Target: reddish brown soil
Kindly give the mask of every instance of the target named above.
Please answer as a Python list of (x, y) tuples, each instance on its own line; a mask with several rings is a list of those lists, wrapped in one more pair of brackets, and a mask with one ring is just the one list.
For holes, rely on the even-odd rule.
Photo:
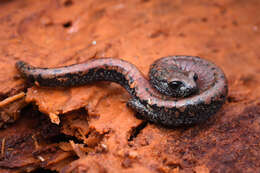
[[(27, 0), (0, 0), (0, 68), (0, 97), (2, 101), (25, 91), (26, 96), (0, 106), (0, 143), (1, 149), (0, 172), (14, 173), (15, 172), (49, 170), (64, 172), (184, 172), (204, 173), (209, 172), (260, 172), (260, 17), (260, 0), (214, 0), (210, 1), (198, 0), (133, 0), (129, 1), (119, 0), (47, 0), (43, 1)], [(216, 115), (203, 124), (188, 128), (166, 129), (137, 119), (134, 112), (125, 105), (130, 95), (118, 85), (105, 82), (68, 89), (49, 89), (29, 86), (19, 75), (14, 66), (16, 60), (24, 60), (35, 66), (54, 67), (83, 62), (90, 58), (113, 57), (124, 59), (134, 64), (146, 75), (152, 62), (160, 57), (179, 54), (199, 56), (212, 61), (222, 68), (228, 78), (229, 86), (229, 94), (226, 104)]]

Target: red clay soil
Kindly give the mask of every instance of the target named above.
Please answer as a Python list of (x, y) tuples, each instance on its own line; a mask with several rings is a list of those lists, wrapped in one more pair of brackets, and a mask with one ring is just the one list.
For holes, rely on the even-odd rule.
[[(37, 172), (51, 170), (65, 173), (88, 172), (148, 172), (177, 173), (240, 172), (247, 173), (260, 172), (260, 17), (260, 0), (214, 0), (210, 1), (198, 0), (133, 0), (129, 1), (119, 0), (47, 0), (43, 1), (27, 0), (0, 0), (0, 69), (0, 100), (0, 142), (0, 172), (6, 173), (25, 172)], [(150, 64), (161, 56), (180, 55), (200, 56), (212, 61), (223, 69), (228, 79), (229, 93), (226, 103), (220, 111), (205, 123), (188, 128), (166, 129), (136, 118), (134, 112), (125, 105), (130, 96), (126, 91), (118, 85), (105, 82), (101, 82), (86, 86), (63, 89), (40, 88), (28, 85), (19, 75), (14, 65), (17, 60), (23, 60), (33, 65), (43, 67), (54, 67), (83, 62), (91, 58), (112, 57), (124, 59), (136, 65), (146, 75)]]

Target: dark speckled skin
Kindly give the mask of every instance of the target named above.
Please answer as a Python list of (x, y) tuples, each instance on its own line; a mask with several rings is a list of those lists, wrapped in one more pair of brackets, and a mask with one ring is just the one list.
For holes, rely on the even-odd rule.
[(126, 89), (132, 97), (128, 102), (128, 106), (138, 112), (140, 117), (147, 120), (167, 127), (171, 127), (192, 125), (204, 121), (219, 110), (225, 101), (228, 90), (227, 83), (224, 73), (214, 64), (198, 57), (188, 56), (171, 56), (159, 59), (152, 65), (149, 73), (150, 83), (140, 71), (131, 63), (119, 59), (111, 58), (107, 58), (93, 59), (86, 62), (86, 63), (51, 69), (43, 68), (36, 68), (31, 66), (24, 62), (20, 61), (16, 63), (16, 67), (27, 80), (40, 86), (53, 87), (66, 87), (82, 85), (97, 81), (109, 81), (118, 83)]

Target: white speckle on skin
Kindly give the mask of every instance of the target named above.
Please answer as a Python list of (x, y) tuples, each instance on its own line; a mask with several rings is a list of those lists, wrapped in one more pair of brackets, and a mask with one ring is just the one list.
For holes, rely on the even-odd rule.
[(185, 87), (181, 87), (180, 90), (185, 91), (186, 88)]

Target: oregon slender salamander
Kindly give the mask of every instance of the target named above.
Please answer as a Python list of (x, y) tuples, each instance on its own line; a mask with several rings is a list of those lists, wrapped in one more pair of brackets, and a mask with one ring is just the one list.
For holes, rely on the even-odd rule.
[(133, 64), (123, 60), (112, 58), (105, 58), (93, 59), (81, 64), (77, 64), (58, 68), (38, 68), (31, 66), (24, 62), (20, 61), (15, 64), (20, 73), (30, 82), (35, 83), (40, 86), (55, 87), (66, 87), (82, 85), (92, 82), (99, 81), (109, 81), (118, 83), (126, 89), (130, 94), (132, 98), (129, 100), (127, 105), (139, 113), (139, 117), (158, 124), (169, 127), (173, 127), (186, 125), (190, 125), (205, 121), (209, 117), (217, 112), (221, 107), (224, 104), (228, 90), (227, 83), (224, 73), (214, 64), (198, 57), (188, 56), (170, 56), (159, 59), (152, 64), (149, 73), (149, 82), (145, 77)]

